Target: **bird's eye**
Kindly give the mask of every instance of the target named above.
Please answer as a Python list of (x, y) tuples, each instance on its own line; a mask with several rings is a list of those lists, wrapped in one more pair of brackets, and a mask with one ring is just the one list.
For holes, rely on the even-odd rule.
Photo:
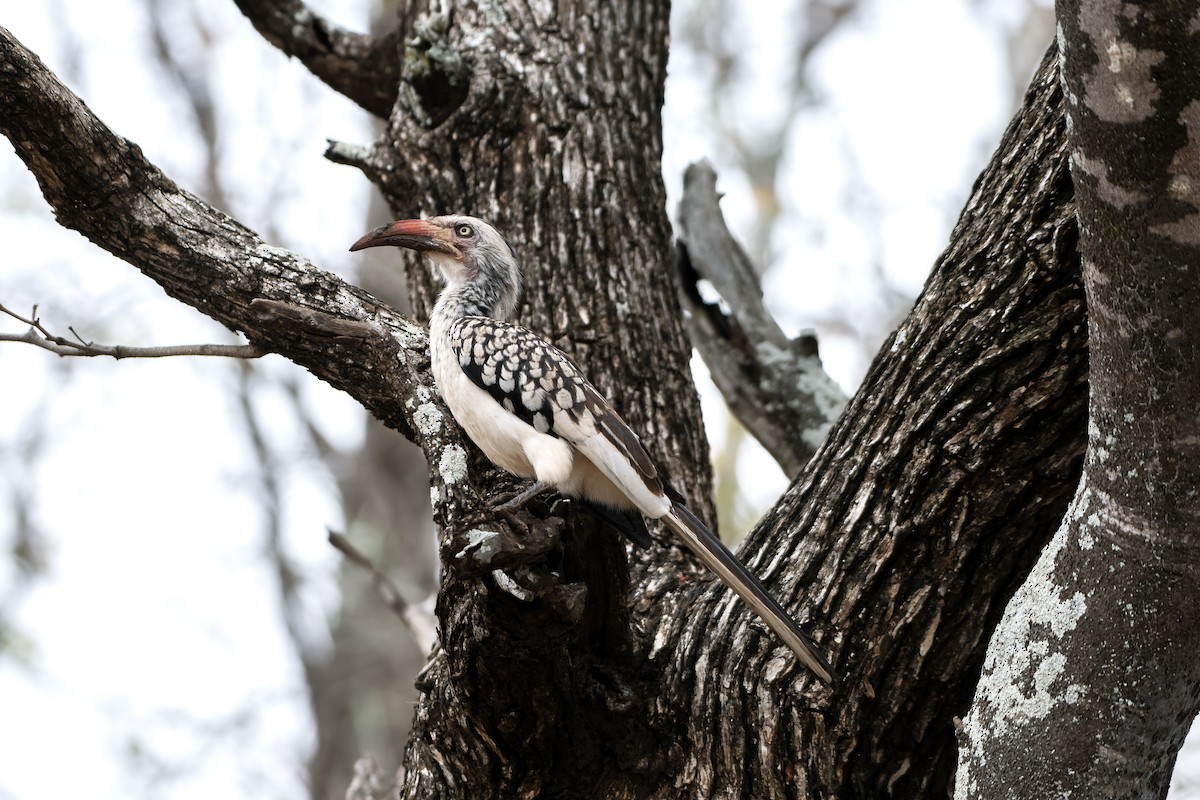
[(462, 224), (457, 227), (456, 231), (457, 235), (464, 238), (470, 238), (473, 234), (473, 229), (470, 225)]

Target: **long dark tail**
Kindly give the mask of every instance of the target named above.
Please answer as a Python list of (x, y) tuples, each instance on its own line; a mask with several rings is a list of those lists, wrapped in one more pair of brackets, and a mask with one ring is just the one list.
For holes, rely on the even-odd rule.
[(671, 510), (661, 520), (727, 585), (734, 590), (795, 653), (804, 664), (826, 683), (836, 684), (836, 679), (828, 662), (809, 635), (797, 625), (782, 607), (709, 529), (683, 504), (675, 502)]

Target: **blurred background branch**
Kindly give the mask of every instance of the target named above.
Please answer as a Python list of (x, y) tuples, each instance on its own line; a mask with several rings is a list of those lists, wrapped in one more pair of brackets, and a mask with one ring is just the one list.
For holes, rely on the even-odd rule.
[[(794, 479), (809, 461), (848, 399), (825, 372), (818, 357), (816, 338), (808, 333), (789, 339), (764, 306), (759, 275), (743, 249), (727, 230), (716, 190), (717, 174), (706, 161), (690, 165), (684, 175), (684, 192), (678, 211), (677, 247), (682, 303), (688, 314), (688, 333), (735, 418), (773, 456), (789, 479)], [(717, 295), (712, 301), (703, 297), (706, 286)]]

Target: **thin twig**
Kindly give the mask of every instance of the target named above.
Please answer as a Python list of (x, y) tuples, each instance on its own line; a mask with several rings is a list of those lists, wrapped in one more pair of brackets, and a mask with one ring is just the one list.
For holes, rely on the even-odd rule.
[(84, 340), (72, 326), (68, 328), (76, 340), (52, 334), (41, 322), (37, 315), (37, 305), (33, 309), (29, 318), (25, 317), (0, 304), (0, 312), (29, 326), (28, 330), (21, 334), (0, 333), (0, 342), (18, 342), (31, 344), (61, 356), (93, 357), (98, 356), (109, 356), (115, 359), (130, 358), (154, 358), (176, 356), (210, 356), (251, 359), (260, 357), (267, 352), (253, 344), (238, 345), (204, 344), (147, 347), (116, 345), (102, 345)]

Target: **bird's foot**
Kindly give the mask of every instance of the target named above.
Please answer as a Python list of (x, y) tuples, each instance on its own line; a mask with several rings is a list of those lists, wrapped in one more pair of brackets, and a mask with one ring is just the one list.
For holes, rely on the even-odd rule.
[(502, 503), (492, 506), (492, 512), (504, 519), (517, 530), (528, 536), (529, 527), (519, 514), (527, 502), (553, 488), (547, 484), (537, 481), (529, 487), (515, 494)]
[(506, 504), (492, 508), (491, 513), (503, 519), (515, 530), (523, 536), (528, 536), (530, 532), (529, 524), (522, 519), (519, 513), (520, 508), (507, 508)]
[(547, 484), (537, 481), (529, 487), (513, 495), (501, 503), (492, 507), (495, 512), (509, 520), (510, 515), (521, 509), (528, 501), (552, 488)]
[(537, 481), (531, 486), (519, 492), (505, 497), (503, 501), (478, 512), (473, 521), (482, 522), (487, 519), (499, 517), (509, 524), (514, 530), (523, 535), (528, 536), (530, 532), (530, 526), (520, 513), (528, 501), (551, 488), (547, 485)]

